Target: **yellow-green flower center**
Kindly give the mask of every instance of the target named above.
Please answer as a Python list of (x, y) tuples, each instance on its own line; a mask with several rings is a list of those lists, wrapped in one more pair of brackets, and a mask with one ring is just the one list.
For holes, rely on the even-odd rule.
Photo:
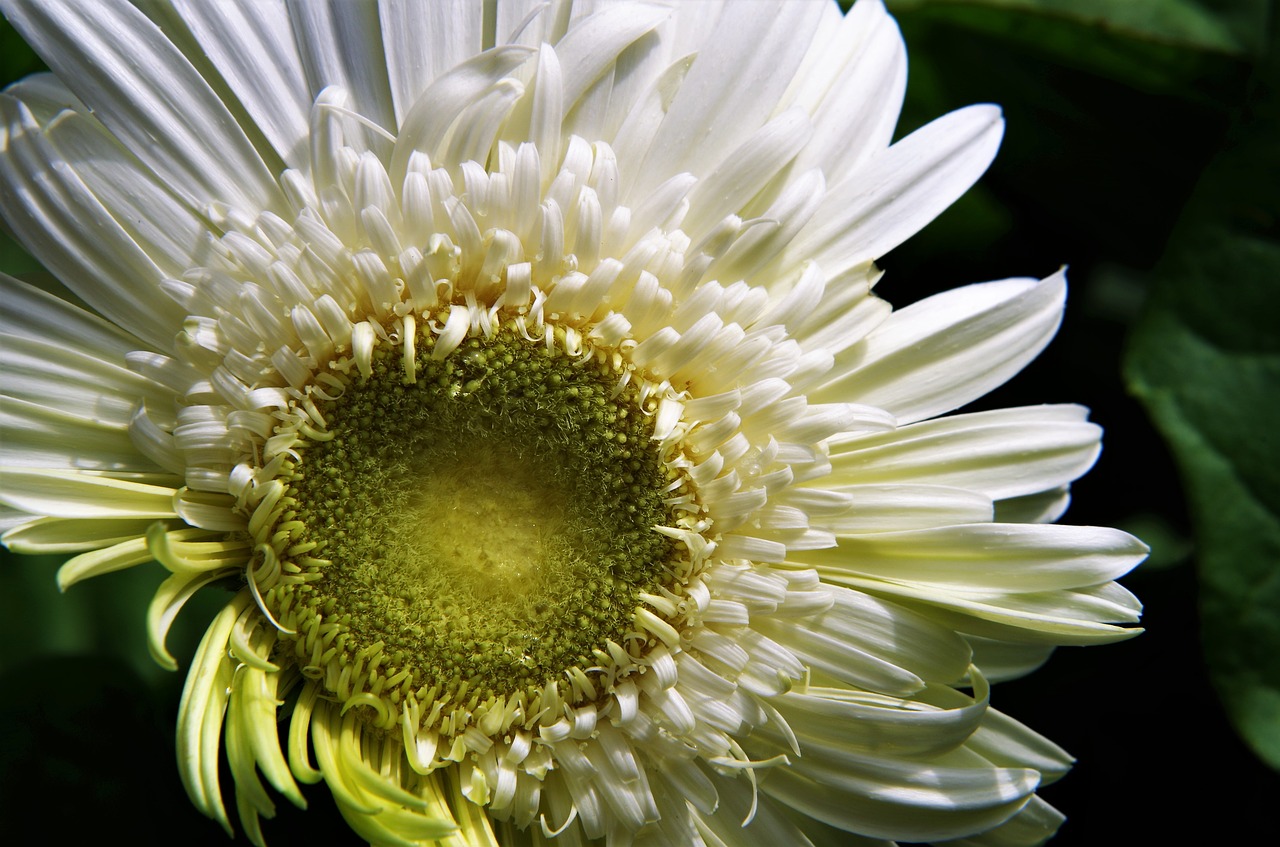
[(643, 594), (657, 595), (672, 584), (680, 546), (653, 528), (675, 523), (667, 502), (687, 484), (665, 462), (639, 387), (626, 379), (619, 358), (602, 351), (570, 356), (561, 343), (531, 342), (508, 328), (490, 338), (472, 337), (446, 357), (431, 356), (438, 339), (428, 332), (417, 340), (409, 369), (398, 345), (384, 344), (373, 350), (371, 373), (343, 375), (340, 395), (313, 403), (324, 428), (295, 447), (298, 458), (288, 464), (280, 525), (297, 554), (265, 597), (266, 607), (284, 628), (293, 631), (302, 672), (322, 679), (337, 699), (373, 706), (383, 724), (398, 716), (407, 697), (421, 710), (467, 708), (497, 699), (530, 706), (552, 682), (580, 679), (608, 656), (641, 655), (645, 640), (632, 620)]

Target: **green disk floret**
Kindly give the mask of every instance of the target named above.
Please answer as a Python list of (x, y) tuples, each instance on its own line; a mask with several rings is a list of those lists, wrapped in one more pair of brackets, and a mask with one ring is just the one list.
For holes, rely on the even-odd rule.
[(644, 649), (633, 618), (642, 594), (658, 594), (673, 585), (679, 545), (653, 528), (675, 524), (668, 500), (686, 484), (666, 462), (636, 384), (626, 381), (617, 358), (602, 353), (571, 356), (558, 343), (531, 342), (508, 328), (488, 337), (470, 337), (446, 357), (432, 358), (436, 337), (428, 332), (417, 338), (411, 383), (398, 345), (375, 347), (370, 375), (345, 375), (342, 396), (315, 404), (325, 423), (325, 437), (300, 443), (286, 483), (292, 549), (308, 550), (297, 580), (285, 580), (267, 592), (267, 606), (284, 627), (293, 629), (302, 672), (327, 678), (336, 698), (348, 700), (365, 692), (391, 709), (376, 709), (385, 718), (397, 715), (402, 697), (413, 697), (422, 706), (525, 700), (555, 681), (598, 666), (603, 653)]

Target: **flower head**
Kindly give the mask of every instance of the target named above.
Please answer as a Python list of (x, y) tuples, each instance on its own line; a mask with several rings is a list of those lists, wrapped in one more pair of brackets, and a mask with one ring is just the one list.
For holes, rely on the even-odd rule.
[(861, 0), (847, 17), (827, 3), (166, 3), (10, 1), (4, 12), (53, 68), (0, 94), (0, 208), (16, 235), (91, 311), (12, 279), (3, 280), (4, 542), (15, 551), (76, 551), (58, 574), (61, 585), (154, 560), (169, 571), (146, 620), (155, 659), (175, 668), (164, 634), (187, 599), (207, 585), (234, 586), (191, 662), (178, 720), (179, 770), (194, 804), (231, 830), (218, 763), (226, 752), (239, 823), (258, 844), (276, 792), (302, 807), (302, 784), (325, 781), (354, 831), (374, 844), (806, 844), (837, 830), (877, 839), (1040, 842), (1062, 818), (1033, 793), (1070, 766), (1064, 751), (989, 707), (990, 682), (1034, 670), (1055, 646), (1125, 639), (1139, 606), (1114, 580), (1142, 559), (1143, 545), (1117, 530), (1052, 525), (1098, 450), (1099, 431), (1078, 406), (1046, 406), (941, 417), (1013, 376), (1056, 332), (1066, 291), (1063, 275), (969, 285), (895, 312), (870, 291), (881, 275), (874, 262), (966, 191), (995, 155), (1003, 122), (991, 105), (957, 111), (890, 146), (906, 73), (901, 38), (878, 1)]

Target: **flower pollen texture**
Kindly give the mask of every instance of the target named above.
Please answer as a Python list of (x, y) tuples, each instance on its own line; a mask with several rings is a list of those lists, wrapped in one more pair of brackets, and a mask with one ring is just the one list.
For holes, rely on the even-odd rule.
[(1116, 580), (1144, 558), (1143, 544), (1117, 529), (1060, 525), (1072, 484), (1097, 458), (1101, 433), (1078, 405), (952, 413), (1017, 374), (1057, 332), (1065, 300), (1065, 274), (968, 284), (895, 311), (874, 293), (878, 259), (947, 208), (986, 171), (1004, 131), (996, 106), (963, 108), (893, 142), (907, 71), (901, 36), (879, 0), (859, 0), (846, 15), (827, 2), (249, 2), (0, 0), (5, 17), (51, 67), (0, 92), (0, 215), (58, 282), (41, 287), (0, 275), (0, 532), (11, 551), (65, 555), (59, 586), (138, 565), (165, 571), (143, 624), (156, 662), (176, 670), (165, 636), (186, 602), (200, 590), (226, 596), (188, 665), (177, 725), (178, 774), (199, 811), (261, 846), (271, 839), (276, 793), (305, 808), (305, 786), (323, 781), (356, 836), (374, 845), (602, 845), (1042, 844), (1064, 819), (1035, 792), (1070, 769), (1068, 753), (990, 706), (993, 684), (1040, 668), (1056, 646), (1107, 643), (1133, 636), (1141, 606)]

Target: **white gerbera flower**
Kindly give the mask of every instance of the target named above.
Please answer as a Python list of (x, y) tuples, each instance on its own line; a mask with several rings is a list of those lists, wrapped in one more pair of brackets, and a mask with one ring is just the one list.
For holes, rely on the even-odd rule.
[(901, 37), (878, 0), (861, 0), (847, 17), (830, 3), (186, 2), (7, 0), (4, 13), (55, 71), (19, 82), (0, 97), (4, 221), (90, 311), (11, 279), (3, 280), (3, 513), (12, 550), (77, 552), (59, 571), (60, 585), (154, 560), (169, 570), (146, 620), (155, 657), (172, 668), (164, 634), (186, 599), (212, 583), (238, 589), (209, 627), (189, 672), (178, 725), (179, 771), (196, 806), (231, 830), (219, 777), (220, 747), (229, 761), (239, 822), (256, 844), (275, 807), (265, 783), (302, 807), (301, 783), (326, 782), (354, 831), (374, 844), (791, 844), (950, 840), (1021, 845), (1047, 839), (1062, 818), (1033, 793), (1070, 766), (1064, 751), (989, 707), (989, 682), (1036, 668), (1055, 645), (1109, 642), (1132, 635), (1139, 604), (1113, 581), (1143, 558), (1141, 543), (1113, 529), (1049, 525), (1098, 451), (1099, 432), (1079, 406), (1043, 406), (938, 418), (1016, 374), (1054, 335), (1064, 302), (1064, 275), (969, 285), (896, 312), (870, 292), (880, 275), (873, 262), (962, 195), (993, 158), (1003, 125), (994, 106), (962, 109), (889, 146), (906, 79)]

